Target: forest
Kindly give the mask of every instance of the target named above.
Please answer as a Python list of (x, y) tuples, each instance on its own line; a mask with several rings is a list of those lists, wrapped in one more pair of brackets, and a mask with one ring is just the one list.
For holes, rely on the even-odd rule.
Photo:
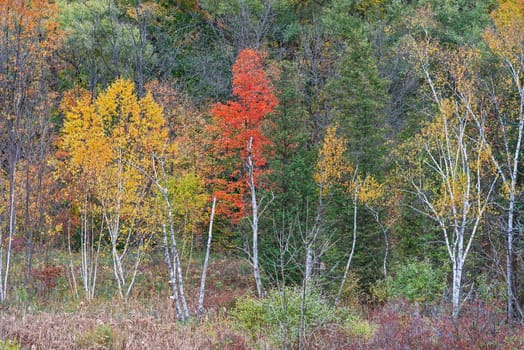
[(524, 0), (0, 0), (0, 349), (481, 349), (524, 349)]

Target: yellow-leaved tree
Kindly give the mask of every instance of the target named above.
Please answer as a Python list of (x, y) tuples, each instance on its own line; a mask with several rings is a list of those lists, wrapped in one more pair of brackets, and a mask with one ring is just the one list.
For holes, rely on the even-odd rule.
[[(154, 197), (150, 190), (150, 180), (145, 174), (151, 172), (154, 165), (150, 154), (155, 153), (161, 154), (167, 143), (167, 130), (161, 107), (153, 99), (150, 93), (139, 99), (132, 81), (119, 79), (112, 84), (92, 102), (87, 93), (81, 93), (77, 100), (65, 108), (65, 118), (60, 146), (68, 154), (65, 158), (66, 168), (74, 180), (72, 185), (78, 187), (83, 195), (77, 205), (82, 208), (82, 278), (87, 297), (92, 298), (96, 284), (96, 271), (102, 234), (107, 232), (111, 245), (111, 254), (113, 262), (113, 270), (118, 289), (119, 297), (127, 299), (132, 289), (139, 266), (154, 230), (157, 214)], [(89, 222), (95, 216), (100, 223), (97, 227)], [(97, 239), (94, 234), (95, 228), (99, 234)]]
[(345, 154), (347, 149), (347, 141), (341, 137), (337, 136), (337, 126), (331, 126), (326, 131), (323, 142), (319, 150), (317, 164), (316, 162), (313, 178), (318, 187), (318, 206), (313, 226), (307, 230), (305, 242), (306, 246), (306, 258), (305, 265), (304, 284), (307, 285), (312, 277), (314, 261), (320, 259), (320, 256), (314, 256), (323, 227), (326, 199), (334, 189), (343, 185), (345, 179), (352, 174), (356, 173), (354, 168), (349, 164), (345, 158)]
[(461, 305), (463, 279), (465, 263), (476, 236), (480, 229), (480, 224), (491, 203), (493, 191), (497, 179), (489, 165), (490, 149), (479, 133), (477, 128), (470, 118), (467, 106), (459, 102), (448, 99), (439, 100), (440, 110), (433, 121), (427, 124), (415, 138), (405, 146), (404, 152), (399, 156), (399, 165), (405, 179), (411, 187), (419, 205), (413, 205), (413, 209), (433, 220), (439, 226), (452, 267), (452, 295), (453, 317), (457, 321)]
[[(481, 129), (486, 140), (492, 142), (493, 149), (502, 151), (492, 153), (492, 160), (500, 177), (507, 196), (503, 196), (505, 212), (505, 224), (503, 229), (506, 240), (506, 268), (507, 310), (509, 319), (514, 319), (516, 309), (520, 317), (524, 317), (524, 306), (520, 304), (521, 296), (515, 282), (516, 278), (514, 265), (516, 261), (514, 251), (514, 239), (516, 227), (515, 220), (517, 208), (517, 200), (522, 194), (522, 187), (518, 185), (519, 171), (521, 164), (522, 140), (524, 132), (524, 16), (524, 2), (520, 0), (503, 0), (496, 11), (491, 14), (493, 24), (484, 31), (484, 39), (496, 59), (496, 68), (500, 73), (495, 81), (488, 82), (491, 109), (485, 114), (493, 116), (494, 127), (485, 130)], [(502, 147), (497, 147), (497, 143), (502, 143)]]

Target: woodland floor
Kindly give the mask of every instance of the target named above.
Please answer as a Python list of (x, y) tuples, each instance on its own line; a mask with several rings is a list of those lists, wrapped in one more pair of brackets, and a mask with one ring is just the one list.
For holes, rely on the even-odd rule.
[[(129, 302), (102, 296), (88, 302), (64, 294), (70, 279), (64, 272), (52, 289), (41, 285), (29, 301), (25, 295), (16, 295), (17, 301), (5, 306), (0, 313), (0, 337), (6, 345), (8, 340), (14, 341), (23, 349), (232, 349), (277, 349), (283, 346), (270, 341), (262, 328), (256, 335), (246, 333), (240, 328), (230, 312), (239, 296), (251, 293), (251, 276), (249, 267), (244, 261), (228, 258), (214, 259), (211, 265), (205, 304), (207, 313), (203, 318), (181, 323), (176, 321), (175, 312), (170, 302), (168, 289), (162, 287), (164, 275), (161, 264), (150, 263), (142, 271), (142, 278)], [(524, 328), (518, 324), (509, 325), (504, 317), (503, 305), (481, 303), (469, 304), (458, 323), (453, 323), (445, 306), (440, 305), (422, 306), (399, 301), (392, 303), (360, 307), (358, 312), (363, 322), (350, 325), (327, 324), (308, 334), (305, 349), (501, 349), (524, 349)], [(187, 282), (188, 301), (195, 312), (199, 271), (190, 269), (187, 276), (196, 276)], [(294, 341), (288, 348), (298, 348), (298, 344)], [(100, 293), (104, 292), (102, 282)]]

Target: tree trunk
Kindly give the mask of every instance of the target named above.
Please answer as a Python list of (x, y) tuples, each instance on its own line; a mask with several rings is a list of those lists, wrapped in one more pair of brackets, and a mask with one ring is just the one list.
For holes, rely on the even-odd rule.
[(513, 292), (514, 283), (513, 280), (513, 226), (514, 204), (514, 193), (510, 193), (510, 198), (509, 209), (508, 213), (507, 236), (506, 267), (506, 276), (507, 298), (507, 314), (508, 320), (513, 320), (514, 316), (514, 302), (515, 298)]
[(251, 138), (248, 144), (248, 163), (249, 181), (249, 185), (251, 193), (252, 217), (251, 225), (252, 229), (252, 260), (254, 276), (256, 284), (257, 294), (259, 298), (263, 296), (263, 291), (259, 267), (258, 250), (258, 206), (256, 194), (256, 189), (254, 177), (254, 165), (252, 159), (252, 145), (253, 139)]
[(460, 309), (460, 301), (461, 291), (462, 287), (461, 282), (463, 267), (460, 261), (461, 260), (459, 257), (455, 257), (455, 259), (453, 262), (453, 276), (452, 299), (452, 314), (454, 321), (458, 320)]
[(211, 244), (212, 240), (212, 233), (213, 223), (215, 211), (216, 197), (213, 197), (212, 207), (209, 227), (205, 258), (203, 267), (202, 272), (201, 280), (199, 297), (197, 311), (199, 317), (203, 314), (204, 310), (203, 304), (204, 304), (205, 289), (207, 269), (209, 260)]
[(183, 278), (181, 264), (178, 250), (176, 242), (173, 214), (172, 213), (172, 209), (166, 187), (160, 187), (166, 206), (168, 216), (170, 232), (171, 244), (171, 260), (173, 264), (173, 278), (177, 279), (178, 293), (180, 298), (180, 302), (182, 307), (183, 319), (184, 320), (189, 318), (189, 312), (185, 296)]
[(15, 180), (16, 164), (17, 154), (15, 160), (11, 162), (10, 168), (9, 183), (10, 190), (9, 191), (9, 199), (10, 203), (9, 216), (9, 235), (7, 247), (6, 252), (6, 259), (4, 280), (3, 285), (2, 298), (1, 302), (3, 302), (7, 299), (8, 283), (8, 279), (10, 267), (10, 263), (12, 242), (14, 237), (15, 225)]
[(172, 294), (171, 298), (175, 305), (177, 318), (179, 321), (183, 320), (183, 314), (181, 310), (178, 294), (178, 289), (177, 282), (174, 271), (174, 267), (171, 260), (168, 242), (167, 235), (167, 231), (164, 223), (162, 226), (163, 230), (163, 236), (165, 259), (167, 265), (170, 281), (169, 281), (172, 287)]
[(346, 284), (347, 277), (352, 260), (354, 253), (356, 244), (357, 232), (357, 221), (358, 199), (358, 181), (355, 181), (355, 185), (353, 202), (354, 206), (353, 225), (353, 235), (352, 246), (350, 254), (345, 267), (343, 278), (340, 285), (339, 290), (335, 299), (335, 305), (337, 305), (341, 296), (343, 289), (345, 282)]

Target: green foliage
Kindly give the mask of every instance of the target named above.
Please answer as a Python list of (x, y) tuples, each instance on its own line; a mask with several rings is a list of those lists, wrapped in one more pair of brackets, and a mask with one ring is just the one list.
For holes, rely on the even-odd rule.
[(232, 317), (234, 318), (240, 328), (248, 333), (252, 339), (256, 339), (258, 335), (260, 335), (265, 324), (266, 311), (262, 301), (248, 295), (236, 299), (235, 307), (231, 312)]
[[(89, 0), (87, 1), (60, 1), (59, 21), (63, 30), (67, 33), (67, 43), (63, 48), (65, 57), (77, 67), (77, 71), (83, 84), (93, 91), (97, 88), (98, 83), (106, 85), (114, 79), (121, 77), (136, 78), (136, 71), (140, 66), (153, 67), (156, 59), (151, 43), (145, 42), (143, 48), (139, 48), (140, 42), (140, 31), (131, 18), (126, 18), (125, 9), (120, 8), (115, 0)], [(138, 50), (143, 50), (143, 55), (145, 62), (138, 62)]]
[(386, 128), (384, 114), (386, 99), (385, 83), (379, 76), (376, 62), (371, 52), (371, 48), (367, 45), (363, 36), (351, 39), (357, 43), (346, 48), (345, 55), (338, 63), (339, 74), (328, 82), (327, 88), (333, 107), (335, 119), (339, 124), (342, 131), (349, 141), (348, 148), (353, 164), (359, 164), (359, 169), (365, 173), (380, 174), (385, 165), (384, 158), (384, 140)]
[(484, 29), (489, 23), (489, 14), (494, 8), (495, 0), (422, 0), (421, 4), (429, 4), (435, 13), (439, 26), (436, 30), (435, 36), (444, 42), (461, 45), (466, 44), (475, 44), (479, 42)]
[[(427, 261), (413, 261), (403, 264), (397, 265), (392, 272), (393, 276), (390, 276), (386, 279), (385, 284), (388, 298), (404, 298), (411, 302), (428, 302), (436, 300), (442, 295), (445, 287), (445, 275), (443, 270), (435, 268)], [(380, 292), (380, 287), (376, 290)]]
[(363, 340), (368, 341), (374, 335), (377, 330), (377, 326), (364, 319), (354, 316), (350, 317), (344, 322), (343, 326), (346, 331), (350, 336), (358, 338), (362, 338)]
[(474, 279), (475, 283), (475, 290), (477, 298), (488, 302), (495, 302), (498, 300), (504, 300), (506, 297), (506, 287), (505, 282), (489, 274), (484, 272), (476, 275)]
[(21, 348), (21, 347), (16, 340), (0, 340), (0, 349), (5, 350), (20, 350)]
[(120, 348), (118, 345), (117, 337), (114, 331), (110, 326), (105, 324), (101, 324), (96, 326), (96, 327), (87, 331), (81, 335), (76, 339), (77, 345), (82, 348), (95, 348), (102, 347), (106, 349), (116, 349)]
[[(238, 299), (236, 305), (231, 314), (241, 329), (247, 331), (254, 339), (258, 335), (266, 335), (273, 344), (279, 345), (285, 342), (292, 344), (298, 340), (300, 331), (302, 302), (302, 289), (288, 287), (281, 290), (275, 289), (270, 291), (265, 298), (260, 300), (247, 296)], [(319, 327), (331, 323), (340, 321), (337, 315), (336, 310), (318, 291), (310, 291), (305, 297), (305, 332), (306, 336)]]
[(357, 273), (353, 271), (349, 271), (346, 281), (344, 285), (340, 296), (339, 305), (343, 305), (351, 310), (358, 310), (361, 304), (361, 300), (362, 294), (360, 283), (360, 279)]

